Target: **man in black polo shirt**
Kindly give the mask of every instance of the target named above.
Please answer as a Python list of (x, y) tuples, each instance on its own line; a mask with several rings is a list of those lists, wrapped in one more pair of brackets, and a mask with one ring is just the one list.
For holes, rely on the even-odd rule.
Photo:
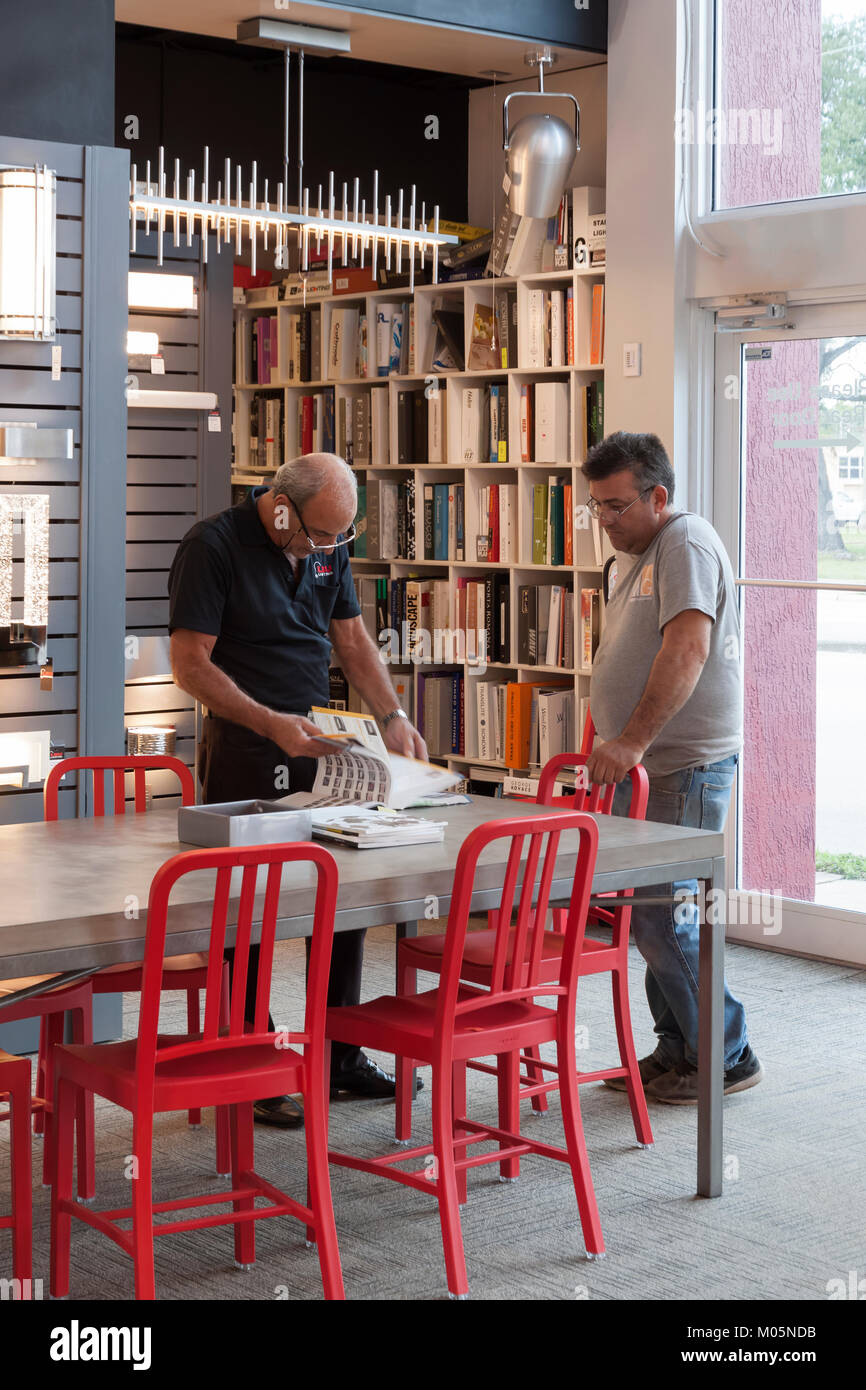
[[(169, 577), (171, 653), (174, 682), (207, 708), (198, 768), (205, 803), (271, 797), (287, 789), (279, 771), (288, 768), (288, 791), (310, 790), (315, 776), (315, 759), (327, 751), (307, 713), (313, 705), (327, 705), (329, 656), (332, 645), (342, 670), (377, 716), (387, 746), (395, 752), (427, 759), (425, 743), (402, 711), (391, 681), (360, 615), (346, 547), (358, 503), (354, 474), (336, 454), (310, 454), (282, 465), (271, 487), (254, 487), (245, 502), (195, 524), (180, 543)], [(394, 1080), (356, 1048), (332, 1045), (332, 1095), (342, 1090), (365, 1097), (394, 1094)], [(335, 935), (328, 998), (329, 1006), (347, 1005), (359, 1002), (364, 930)], [(259, 1102), (255, 1108), (258, 1121), (290, 1127), (303, 1122), (300, 1108), (287, 1096)], [(255, 970), (251, 964), (246, 1017), (254, 1017)]]

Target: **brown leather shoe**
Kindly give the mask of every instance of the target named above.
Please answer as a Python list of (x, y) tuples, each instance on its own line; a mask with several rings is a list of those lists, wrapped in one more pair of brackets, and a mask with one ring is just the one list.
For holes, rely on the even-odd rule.
[(303, 1109), (293, 1097), (286, 1095), (255, 1101), (253, 1109), (254, 1119), (256, 1123), (285, 1128), (301, 1128), (304, 1123)]

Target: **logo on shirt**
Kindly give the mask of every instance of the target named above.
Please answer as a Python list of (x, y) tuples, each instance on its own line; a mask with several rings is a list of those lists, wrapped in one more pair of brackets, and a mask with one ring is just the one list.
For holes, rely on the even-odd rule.
[(324, 577), (333, 575), (333, 569), (331, 565), (324, 561), (320, 560), (315, 560), (313, 566), (314, 574), (318, 577)]
[(632, 596), (633, 599), (647, 597), (651, 597), (653, 593), (653, 577), (654, 567), (653, 563), (649, 563), (642, 568), (639, 583), (637, 588)]

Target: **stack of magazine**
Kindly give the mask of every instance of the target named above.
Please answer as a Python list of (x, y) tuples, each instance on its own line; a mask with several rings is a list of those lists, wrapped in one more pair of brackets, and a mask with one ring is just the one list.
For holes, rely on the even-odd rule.
[(310, 791), (294, 793), (269, 803), (269, 809), (307, 808), (311, 811), (314, 837), (358, 848), (386, 847), (442, 841), (446, 823), (397, 813), (444, 791), (462, 778), (460, 773), (387, 751), (375, 721), (368, 716), (314, 707), (309, 716), (334, 746), (334, 752), (318, 758), (314, 785)]

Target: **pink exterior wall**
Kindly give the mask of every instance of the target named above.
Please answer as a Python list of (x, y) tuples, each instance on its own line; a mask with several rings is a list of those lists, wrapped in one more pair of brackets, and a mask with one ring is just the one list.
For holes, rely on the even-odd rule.
[[(741, 885), (746, 889), (775, 889), (790, 897), (813, 900), (815, 879), (816, 594), (795, 591), (747, 589), (745, 607), (745, 742), (741, 780), (743, 801)], [(781, 150), (768, 152), (766, 139), (719, 149), (721, 206), (736, 206), (808, 196), (820, 192), (821, 0), (721, 0), (721, 75), (719, 105), (723, 111), (759, 108), (765, 135), (778, 128), (776, 111), (781, 119)], [(818, 451), (774, 449), (776, 438), (817, 438), (818, 345), (814, 342), (775, 343), (771, 360), (746, 363), (744, 529), (744, 575), (751, 577), (816, 578)], [(779, 399), (779, 389), (794, 389), (792, 399)]]

